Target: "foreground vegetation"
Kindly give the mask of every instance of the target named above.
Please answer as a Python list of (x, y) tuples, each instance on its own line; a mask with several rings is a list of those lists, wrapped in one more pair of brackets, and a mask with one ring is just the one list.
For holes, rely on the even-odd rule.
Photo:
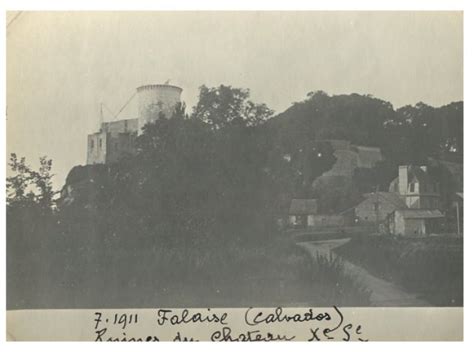
[(181, 246), (165, 247), (150, 239), (133, 241), (100, 232), (88, 232), (77, 229), (67, 234), (57, 230), (63, 228), (57, 221), (62, 221), (60, 216), (55, 216), (46, 221), (38, 212), (34, 218), (31, 213), (21, 221), (9, 221), (7, 258), (8, 280), (7, 302), (9, 309), (28, 308), (83, 308), (168, 307), (232, 307), (255, 306), (362, 306), (369, 304), (367, 292), (353, 284), (350, 278), (344, 276), (337, 263), (322, 259), (315, 261), (303, 250), (287, 239), (276, 234), (274, 238), (265, 245), (247, 246), (230, 241), (227, 245), (209, 243), (205, 246)]
[(461, 238), (447, 237), (411, 238), (397, 238), (386, 236), (354, 236), (351, 241), (335, 250), (339, 255), (356, 264), (364, 267), (375, 276), (397, 283), (411, 292), (418, 293), (421, 298), (436, 306), (463, 306), (463, 243)]

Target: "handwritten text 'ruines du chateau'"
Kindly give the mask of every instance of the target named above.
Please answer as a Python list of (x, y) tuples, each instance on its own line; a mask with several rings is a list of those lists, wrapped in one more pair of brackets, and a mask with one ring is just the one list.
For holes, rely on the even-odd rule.
[[(265, 309), (249, 308), (245, 310), (236, 310), (214, 309), (161, 309), (153, 310), (150, 318), (150, 311), (129, 313), (116, 313), (109, 311), (95, 312), (93, 320), (95, 341), (200, 341), (294, 341), (367, 341), (361, 325), (346, 320), (341, 310), (335, 307), (324, 310), (317, 311), (313, 309), (297, 310), (301, 312), (285, 312), (285, 308)], [(188, 327), (192, 327), (193, 336), (188, 331)]]

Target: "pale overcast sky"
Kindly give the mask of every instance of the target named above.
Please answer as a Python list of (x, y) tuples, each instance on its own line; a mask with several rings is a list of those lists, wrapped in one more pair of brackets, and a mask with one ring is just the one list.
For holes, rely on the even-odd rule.
[[(421, 101), (438, 106), (463, 99), (463, 26), (461, 13), (419, 12), (415, 13), (379, 12), (272, 12), (256, 12), (118, 13), (30, 13), (21, 13), (9, 26), (7, 32), (7, 150), (26, 157), (34, 166), (39, 155), (46, 155), (53, 159), (56, 187), (61, 187), (68, 172), (75, 165), (86, 163), (86, 136), (98, 128), (100, 101), (117, 112), (140, 85), (170, 81), (184, 89), (182, 97), (190, 108), (195, 104), (200, 84), (211, 86), (222, 84), (251, 89), (252, 100), (265, 103), (277, 112), (283, 111), (293, 102), (303, 100), (309, 91), (323, 90), (331, 94), (351, 93), (370, 94), (390, 102), (396, 107)], [(133, 100), (119, 117), (136, 117), (136, 106)]]

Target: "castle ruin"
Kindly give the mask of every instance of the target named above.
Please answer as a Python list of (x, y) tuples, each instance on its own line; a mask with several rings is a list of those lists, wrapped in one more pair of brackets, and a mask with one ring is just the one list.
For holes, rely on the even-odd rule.
[(87, 148), (87, 164), (104, 164), (116, 162), (121, 158), (128, 155), (134, 155), (137, 151), (136, 142), (137, 136), (141, 134), (143, 126), (154, 121), (160, 117), (171, 118), (176, 105), (180, 103), (182, 88), (167, 84), (153, 84), (138, 87), (135, 94), (138, 98), (138, 117), (136, 118), (119, 120), (106, 122), (102, 122), (98, 132), (88, 135)]

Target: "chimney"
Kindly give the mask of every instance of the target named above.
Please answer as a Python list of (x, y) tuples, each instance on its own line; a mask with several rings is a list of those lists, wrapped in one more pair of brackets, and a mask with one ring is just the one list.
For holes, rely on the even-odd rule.
[(399, 194), (401, 195), (405, 195), (407, 194), (408, 186), (408, 165), (400, 165), (399, 168), (399, 177), (398, 175), (399, 181)]

